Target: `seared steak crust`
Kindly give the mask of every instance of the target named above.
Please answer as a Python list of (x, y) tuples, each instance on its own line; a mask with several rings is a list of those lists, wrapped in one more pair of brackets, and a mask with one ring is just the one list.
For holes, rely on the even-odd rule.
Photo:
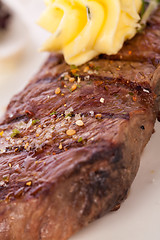
[(158, 66), (160, 59), (160, 27), (160, 10), (159, 8), (150, 21), (145, 31), (126, 44), (122, 50), (115, 56), (101, 56), (78, 68), (67, 65), (61, 55), (52, 54), (38, 73), (20, 94), (14, 96), (0, 125), (0, 147), (1, 151), (0, 158), (0, 197), (1, 201), (0, 208), (0, 239), (7, 240), (31, 239), (40, 240), (64, 240), (69, 238), (74, 232), (113, 209), (125, 198), (139, 167), (140, 156), (152, 133), (159, 107), (156, 100), (158, 99), (160, 79), (160, 70)]

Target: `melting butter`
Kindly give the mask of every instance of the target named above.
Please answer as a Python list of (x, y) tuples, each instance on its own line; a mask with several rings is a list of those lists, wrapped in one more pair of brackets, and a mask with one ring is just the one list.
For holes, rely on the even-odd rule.
[(46, 9), (38, 21), (39, 25), (51, 33), (51, 37), (46, 41), (42, 47), (42, 51), (61, 52), (64, 54), (65, 59), (68, 64), (80, 65), (88, 61), (101, 53), (110, 55), (115, 54), (121, 49), (125, 41), (132, 38), (136, 34), (136, 30), (140, 18), (139, 13), (142, 6), (142, 0), (45, 0)]

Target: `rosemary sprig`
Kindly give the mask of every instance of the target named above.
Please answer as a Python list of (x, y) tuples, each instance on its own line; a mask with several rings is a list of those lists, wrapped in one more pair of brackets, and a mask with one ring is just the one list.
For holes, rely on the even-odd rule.
[[(142, 15), (141, 19), (138, 29), (138, 31), (142, 31), (145, 27), (148, 20), (150, 16), (156, 9), (160, 3), (160, 0), (141, 0), (143, 1), (142, 10), (141, 17)], [(145, 11), (145, 8), (146, 4), (148, 4), (148, 6)]]

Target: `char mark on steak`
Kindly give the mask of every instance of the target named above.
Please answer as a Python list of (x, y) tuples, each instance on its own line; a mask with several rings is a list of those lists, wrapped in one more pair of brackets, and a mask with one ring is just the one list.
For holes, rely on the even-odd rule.
[(47, 240), (51, 239), (58, 240), (66, 240), (74, 233), (84, 226), (103, 215), (107, 212), (117, 208), (126, 197), (128, 191), (135, 177), (139, 167), (141, 153), (151, 136), (156, 118), (159, 111), (160, 69), (159, 63), (160, 57), (160, 30), (159, 26), (160, 20), (160, 9), (158, 9), (148, 24), (148, 26), (143, 33), (139, 34), (125, 45), (123, 49), (115, 56), (100, 56), (77, 68), (67, 65), (61, 55), (52, 53), (39, 72), (25, 88), (22, 92), (13, 97), (0, 124), (0, 199), (0, 226), (4, 226), (0, 234), (0, 239), (12, 239), (16, 240), (23, 239)]

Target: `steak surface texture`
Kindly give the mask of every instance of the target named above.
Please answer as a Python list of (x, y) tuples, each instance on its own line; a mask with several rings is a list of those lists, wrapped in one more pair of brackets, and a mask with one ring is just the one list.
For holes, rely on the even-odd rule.
[(156, 117), (159, 111), (160, 67), (160, 8), (154, 14), (143, 33), (138, 34), (135, 38), (125, 44), (123, 49), (115, 56), (109, 56), (102, 55), (80, 67), (69, 66), (65, 63), (62, 55), (51, 54), (39, 72), (25, 88), (22, 92), (13, 97), (0, 124), (0, 214), (0, 239), (7, 240), (65, 240), (80, 229), (106, 213), (118, 207), (125, 198), (139, 168), (141, 154), (152, 134)]

